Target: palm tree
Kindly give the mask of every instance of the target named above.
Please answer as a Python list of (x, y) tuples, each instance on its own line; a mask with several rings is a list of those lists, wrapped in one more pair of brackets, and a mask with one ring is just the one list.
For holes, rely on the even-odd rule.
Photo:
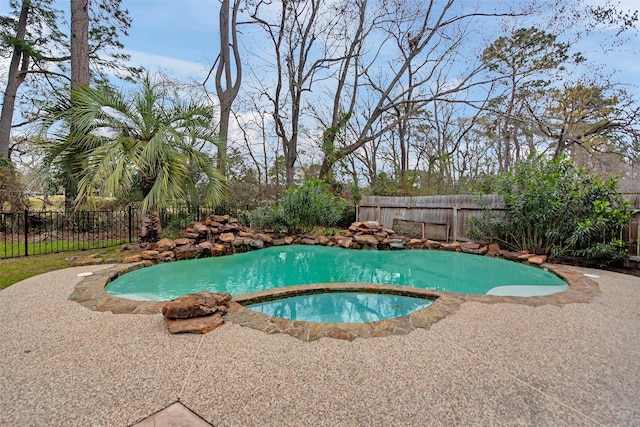
[[(116, 194), (127, 196), (138, 187), (142, 193), (142, 210), (145, 216), (139, 242), (143, 245), (158, 239), (161, 233), (158, 209), (185, 200), (187, 195), (196, 193), (196, 184), (204, 185), (205, 191), (199, 202), (215, 205), (220, 203), (224, 196), (224, 180), (207, 154), (199, 150), (208, 143), (217, 144), (217, 137), (211, 125), (212, 107), (200, 104), (187, 104), (172, 100), (164, 84), (147, 75), (142, 81), (138, 91), (128, 97), (116, 91), (84, 87), (72, 92), (71, 100), (62, 103), (50, 111), (43, 123), (43, 131), (56, 128), (58, 137), (50, 149), (49, 161), (54, 160), (69, 168), (69, 157), (73, 161), (78, 181), (76, 204), (92, 200), (97, 190), (104, 194)], [(68, 131), (72, 122), (74, 131), (71, 136)], [(194, 179), (194, 170), (199, 178)]]

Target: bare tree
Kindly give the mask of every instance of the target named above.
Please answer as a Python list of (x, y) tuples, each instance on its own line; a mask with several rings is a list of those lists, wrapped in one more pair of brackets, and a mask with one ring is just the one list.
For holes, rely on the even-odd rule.
[[(484, 68), (484, 64), (475, 64), (456, 76), (449, 76), (448, 83), (429, 87), (436, 79), (442, 79), (450, 73), (453, 61), (462, 59), (458, 56), (461, 45), (465, 40), (464, 24), (475, 19), (490, 17), (496, 18), (517, 15), (513, 13), (453, 13), (454, 0), (439, 2), (434, 0), (427, 2), (408, 1), (380, 4), (388, 9), (379, 11), (381, 18), (375, 21), (380, 29), (386, 32), (387, 37), (383, 43), (394, 39), (399, 54), (389, 59), (383, 71), (377, 73), (373, 64), (380, 59), (375, 55), (369, 56), (369, 62), (360, 66), (360, 81), (353, 83), (352, 91), (374, 89), (379, 99), (369, 112), (359, 135), (354, 135), (347, 145), (325, 152), (321, 176), (327, 176), (337, 159), (350, 155), (370, 141), (395, 128), (403, 121), (403, 162), (408, 169), (407, 136), (407, 121), (424, 106), (437, 100), (450, 98), (452, 95), (489, 82), (476, 79)], [(375, 133), (370, 132), (380, 120), (385, 126), (378, 126)], [(366, 37), (374, 31), (362, 33)], [(357, 42), (365, 45), (365, 38)]]
[(220, 49), (215, 77), (216, 92), (220, 103), (220, 140), (218, 145), (217, 160), (219, 171), (226, 177), (226, 154), (229, 129), (229, 122), (232, 109), (232, 105), (238, 94), (242, 79), (242, 66), (237, 35), (237, 29), (238, 25), (237, 18), (242, 0), (233, 0), (232, 6), (229, 0), (222, 0), (219, 13), (219, 27)]
[(311, 91), (315, 81), (327, 78), (327, 74), (321, 74), (328, 70), (331, 64), (337, 63), (343, 59), (342, 55), (326, 42), (326, 37), (336, 28), (340, 14), (322, 7), (328, 2), (324, 0), (313, 0), (302, 2), (294, 0), (283, 0), (278, 6), (278, 22), (274, 23), (261, 16), (262, 10), (272, 5), (269, 1), (257, 1), (250, 16), (263, 28), (272, 44), (273, 52), (273, 64), (276, 81), (274, 85), (263, 85), (262, 94), (270, 101), (277, 136), (281, 140), (285, 159), (286, 179), (287, 186), (294, 184), (295, 164), (298, 158), (298, 150), (304, 94)]

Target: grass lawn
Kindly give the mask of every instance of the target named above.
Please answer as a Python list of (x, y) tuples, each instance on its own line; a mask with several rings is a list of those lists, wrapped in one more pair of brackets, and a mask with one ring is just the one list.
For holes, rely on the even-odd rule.
[[(65, 240), (61, 239), (51, 240), (47, 240), (43, 242), (29, 243), (28, 249), (29, 255), (40, 255), (59, 252), (80, 251), (102, 250), (99, 248), (95, 248), (95, 246), (104, 246), (113, 247), (127, 242), (126, 238), (115, 240), (101, 240), (97, 239), (87, 240)], [(24, 255), (25, 250), (24, 246), (24, 242), (16, 243), (8, 243), (0, 242), (0, 259), (20, 255)]]
[(104, 258), (116, 258), (120, 256), (120, 246), (114, 248), (102, 249), (87, 251), (66, 252), (7, 259), (0, 259), (0, 290), (5, 288), (17, 282), (36, 275), (51, 271), (69, 267), (65, 259), (75, 256), (87, 256), (93, 254), (98, 254)]

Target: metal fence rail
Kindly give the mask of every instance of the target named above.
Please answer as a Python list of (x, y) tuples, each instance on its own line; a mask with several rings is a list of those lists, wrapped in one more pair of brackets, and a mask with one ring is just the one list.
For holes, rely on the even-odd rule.
[[(103, 248), (137, 241), (143, 216), (138, 208), (131, 206), (123, 210), (62, 212), (54, 211), (41, 211), (0, 212), (0, 259), (52, 253)], [(254, 207), (246, 206), (222, 206), (218, 207), (184, 206), (165, 208), (160, 211), (162, 228), (183, 230), (190, 221), (202, 221), (212, 214), (241, 217)]]

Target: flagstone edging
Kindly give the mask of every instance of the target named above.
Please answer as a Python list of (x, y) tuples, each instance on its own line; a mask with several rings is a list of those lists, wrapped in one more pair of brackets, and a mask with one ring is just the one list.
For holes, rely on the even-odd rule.
[[(394, 335), (405, 335), (416, 329), (428, 329), (435, 323), (444, 318), (457, 312), (464, 302), (497, 303), (521, 304), (536, 307), (544, 305), (562, 306), (572, 303), (587, 303), (600, 293), (598, 283), (566, 266), (546, 264), (542, 266), (563, 278), (570, 285), (568, 290), (550, 295), (529, 297), (501, 296), (462, 294), (399, 286), (362, 283), (319, 284), (285, 287), (234, 296), (224, 320), (267, 333), (285, 333), (304, 341), (311, 341), (324, 337), (338, 338), (351, 341), (357, 338), (369, 338)], [(396, 294), (434, 299), (431, 305), (408, 315), (377, 322), (361, 323), (322, 323), (297, 321), (273, 317), (247, 309), (242, 305), (293, 296), (332, 291), (347, 291)], [(107, 284), (121, 275), (131, 271), (151, 265), (150, 261), (119, 265), (84, 278), (76, 285), (69, 299), (95, 311), (103, 312), (107, 311), (117, 314), (159, 314), (166, 302), (138, 301), (121, 298), (109, 294), (104, 290)]]

